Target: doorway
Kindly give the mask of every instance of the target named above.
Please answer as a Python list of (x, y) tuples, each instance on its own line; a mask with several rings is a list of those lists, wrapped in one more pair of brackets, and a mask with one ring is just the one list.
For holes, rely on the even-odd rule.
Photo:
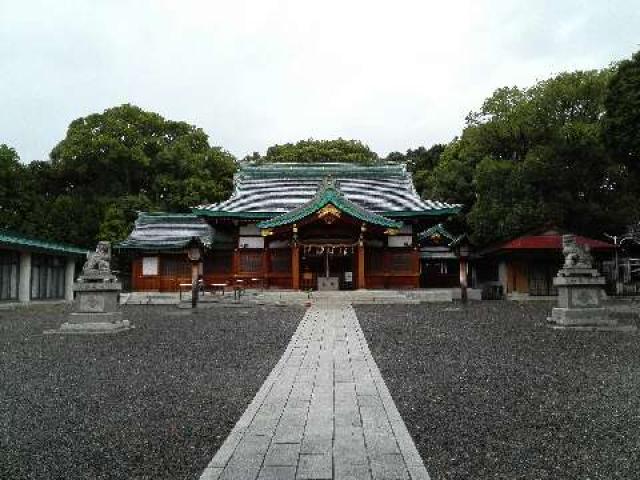
[[(301, 266), (300, 270), (301, 274), (301, 284), (302, 288), (320, 289), (327, 288), (328, 283), (334, 284), (341, 290), (349, 290), (354, 288), (354, 257), (353, 252), (346, 248), (329, 246), (304, 248), (300, 258)], [(331, 279), (330, 281), (324, 279)]]

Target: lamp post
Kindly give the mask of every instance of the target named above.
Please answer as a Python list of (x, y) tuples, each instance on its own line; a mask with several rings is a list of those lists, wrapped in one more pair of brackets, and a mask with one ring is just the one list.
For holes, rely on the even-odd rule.
[(462, 303), (467, 303), (468, 298), (467, 291), (468, 284), (467, 271), (468, 260), (470, 253), (470, 246), (467, 238), (464, 236), (458, 238), (456, 241), (455, 250), (459, 260), (459, 274), (461, 293), (461, 299)]
[(200, 241), (194, 237), (189, 244), (187, 251), (187, 254), (192, 266), (192, 308), (196, 308), (198, 299), (199, 277), (199, 263), (201, 260), (202, 254)]

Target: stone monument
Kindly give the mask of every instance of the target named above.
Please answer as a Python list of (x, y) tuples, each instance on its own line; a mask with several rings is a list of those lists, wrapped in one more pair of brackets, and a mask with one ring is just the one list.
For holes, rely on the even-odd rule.
[(609, 316), (607, 311), (602, 305), (604, 290), (605, 279), (593, 266), (593, 260), (588, 247), (583, 247), (577, 244), (574, 235), (563, 235), (562, 240), (563, 244), (564, 264), (553, 281), (558, 290), (558, 307), (554, 308), (548, 321), (560, 327), (611, 327), (617, 325), (617, 321)]
[(122, 289), (122, 285), (111, 271), (111, 247), (109, 242), (100, 241), (97, 246), (96, 251), (88, 254), (87, 259), (79, 276), (73, 287), (75, 294), (72, 312), (67, 322), (62, 325), (60, 329), (50, 333), (115, 333), (132, 328), (128, 320), (123, 320), (118, 304), (118, 295)]

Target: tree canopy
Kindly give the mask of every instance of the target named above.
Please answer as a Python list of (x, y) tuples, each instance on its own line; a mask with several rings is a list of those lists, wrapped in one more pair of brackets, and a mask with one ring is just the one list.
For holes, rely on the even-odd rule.
[[(564, 72), (526, 88), (500, 87), (484, 101), (480, 108), (469, 114), (461, 134), (448, 143), (390, 153), (384, 160), (405, 163), (421, 196), (465, 205), (463, 213), (452, 221), (453, 230), (469, 230), (474, 241), (481, 244), (513, 236), (544, 223), (555, 223), (582, 234), (618, 233), (640, 220), (640, 114), (640, 51), (630, 59), (601, 70)], [(120, 240), (128, 234), (139, 210), (188, 211), (191, 206), (224, 200), (231, 192), (236, 163), (234, 157), (220, 147), (211, 146), (207, 136), (200, 128), (125, 104), (72, 121), (65, 136), (51, 151), (50, 161), (22, 164), (16, 150), (0, 144), (0, 227), (89, 247), (99, 239)], [(269, 147), (264, 155), (255, 153), (242, 159), (247, 162), (347, 162), (370, 165), (382, 159), (361, 141), (339, 139), (329, 140), (306, 140)]]
[(463, 134), (447, 145), (436, 166), (426, 177), (424, 193), (428, 196), (465, 204), (466, 221), (476, 241), (482, 243), (508, 237), (544, 223), (553, 222), (579, 232), (598, 234), (607, 229), (620, 230), (633, 214), (635, 202), (629, 197), (627, 173), (609, 153), (604, 141), (602, 120), (605, 113), (605, 103), (612, 69), (563, 73), (527, 88), (507, 87), (496, 90), (483, 104), (480, 110), (469, 113)]
[(408, 149), (405, 154), (398, 152), (393, 152), (389, 153), (385, 160), (392, 162), (406, 163), (408, 169), (413, 175), (413, 179), (416, 190), (420, 195), (424, 194), (428, 184), (429, 176), (434, 168), (438, 163), (445, 148), (444, 144), (436, 144), (428, 149), (422, 146), (415, 149)]
[(264, 157), (256, 153), (245, 158), (245, 161), (253, 161), (257, 163), (291, 162), (302, 163), (341, 162), (364, 164), (371, 164), (379, 160), (378, 155), (362, 142), (355, 140), (347, 140), (341, 138), (333, 140), (316, 140), (312, 139), (302, 140), (294, 144), (290, 143), (279, 145), (274, 145), (268, 148)]
[(616, 70), (611, 79), (605, 101), (606, 114), (604, 120), (605, 140), (613, 155), (636, 174), (640, 174), (640, 51), (634, 54), (630, 60), (625, 60), (619, 63)]
[(187, 211), (197, 204), (220, 201), (230, 194), (236, 164), (233, 156), (221, 148), (210, 146), (207, 135), (200, 129), (187, 123), (168, 120), (156, 113), (145, 111), (135, 106), (126, 104), (75, 120), (70, 124), (65, 137), (52, 149), (49, 162), (34, 162), (22, 168), (31, 183), (27, 190), (37, 201), (25, 201), (13, 224), (26, 233), (91, 247), (99, 239), (115, 241), (127, 236), (139, 210)]

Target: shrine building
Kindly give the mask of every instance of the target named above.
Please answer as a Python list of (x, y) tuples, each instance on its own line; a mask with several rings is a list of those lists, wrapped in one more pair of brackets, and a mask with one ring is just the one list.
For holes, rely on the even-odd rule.
[(420, 286), (421, 264), (417, 234), (443, 221), (460, 210), (460, 206), (420, 198), (414, 187), (411, 175), (403, 164), (385, 163), (363, 165), (340, 163), (277, 163), (260, 165), (252, 164), (241, 166), (234, 178), (234, 191), (229, 199), (220, 203), (198, 206), (189, 214), (142, 213), (129, 238), (115, 247), (131, 260), (131, 285), (133, 290), (176, 291), (180, 283), (191, 282), (191, 269), (186, 250), (196, 240), (204, 252), (200, 268), (204, 285), (242, 281), (247, 285), (259, 285), (264, 288), (307, 289), (416, 288)]

